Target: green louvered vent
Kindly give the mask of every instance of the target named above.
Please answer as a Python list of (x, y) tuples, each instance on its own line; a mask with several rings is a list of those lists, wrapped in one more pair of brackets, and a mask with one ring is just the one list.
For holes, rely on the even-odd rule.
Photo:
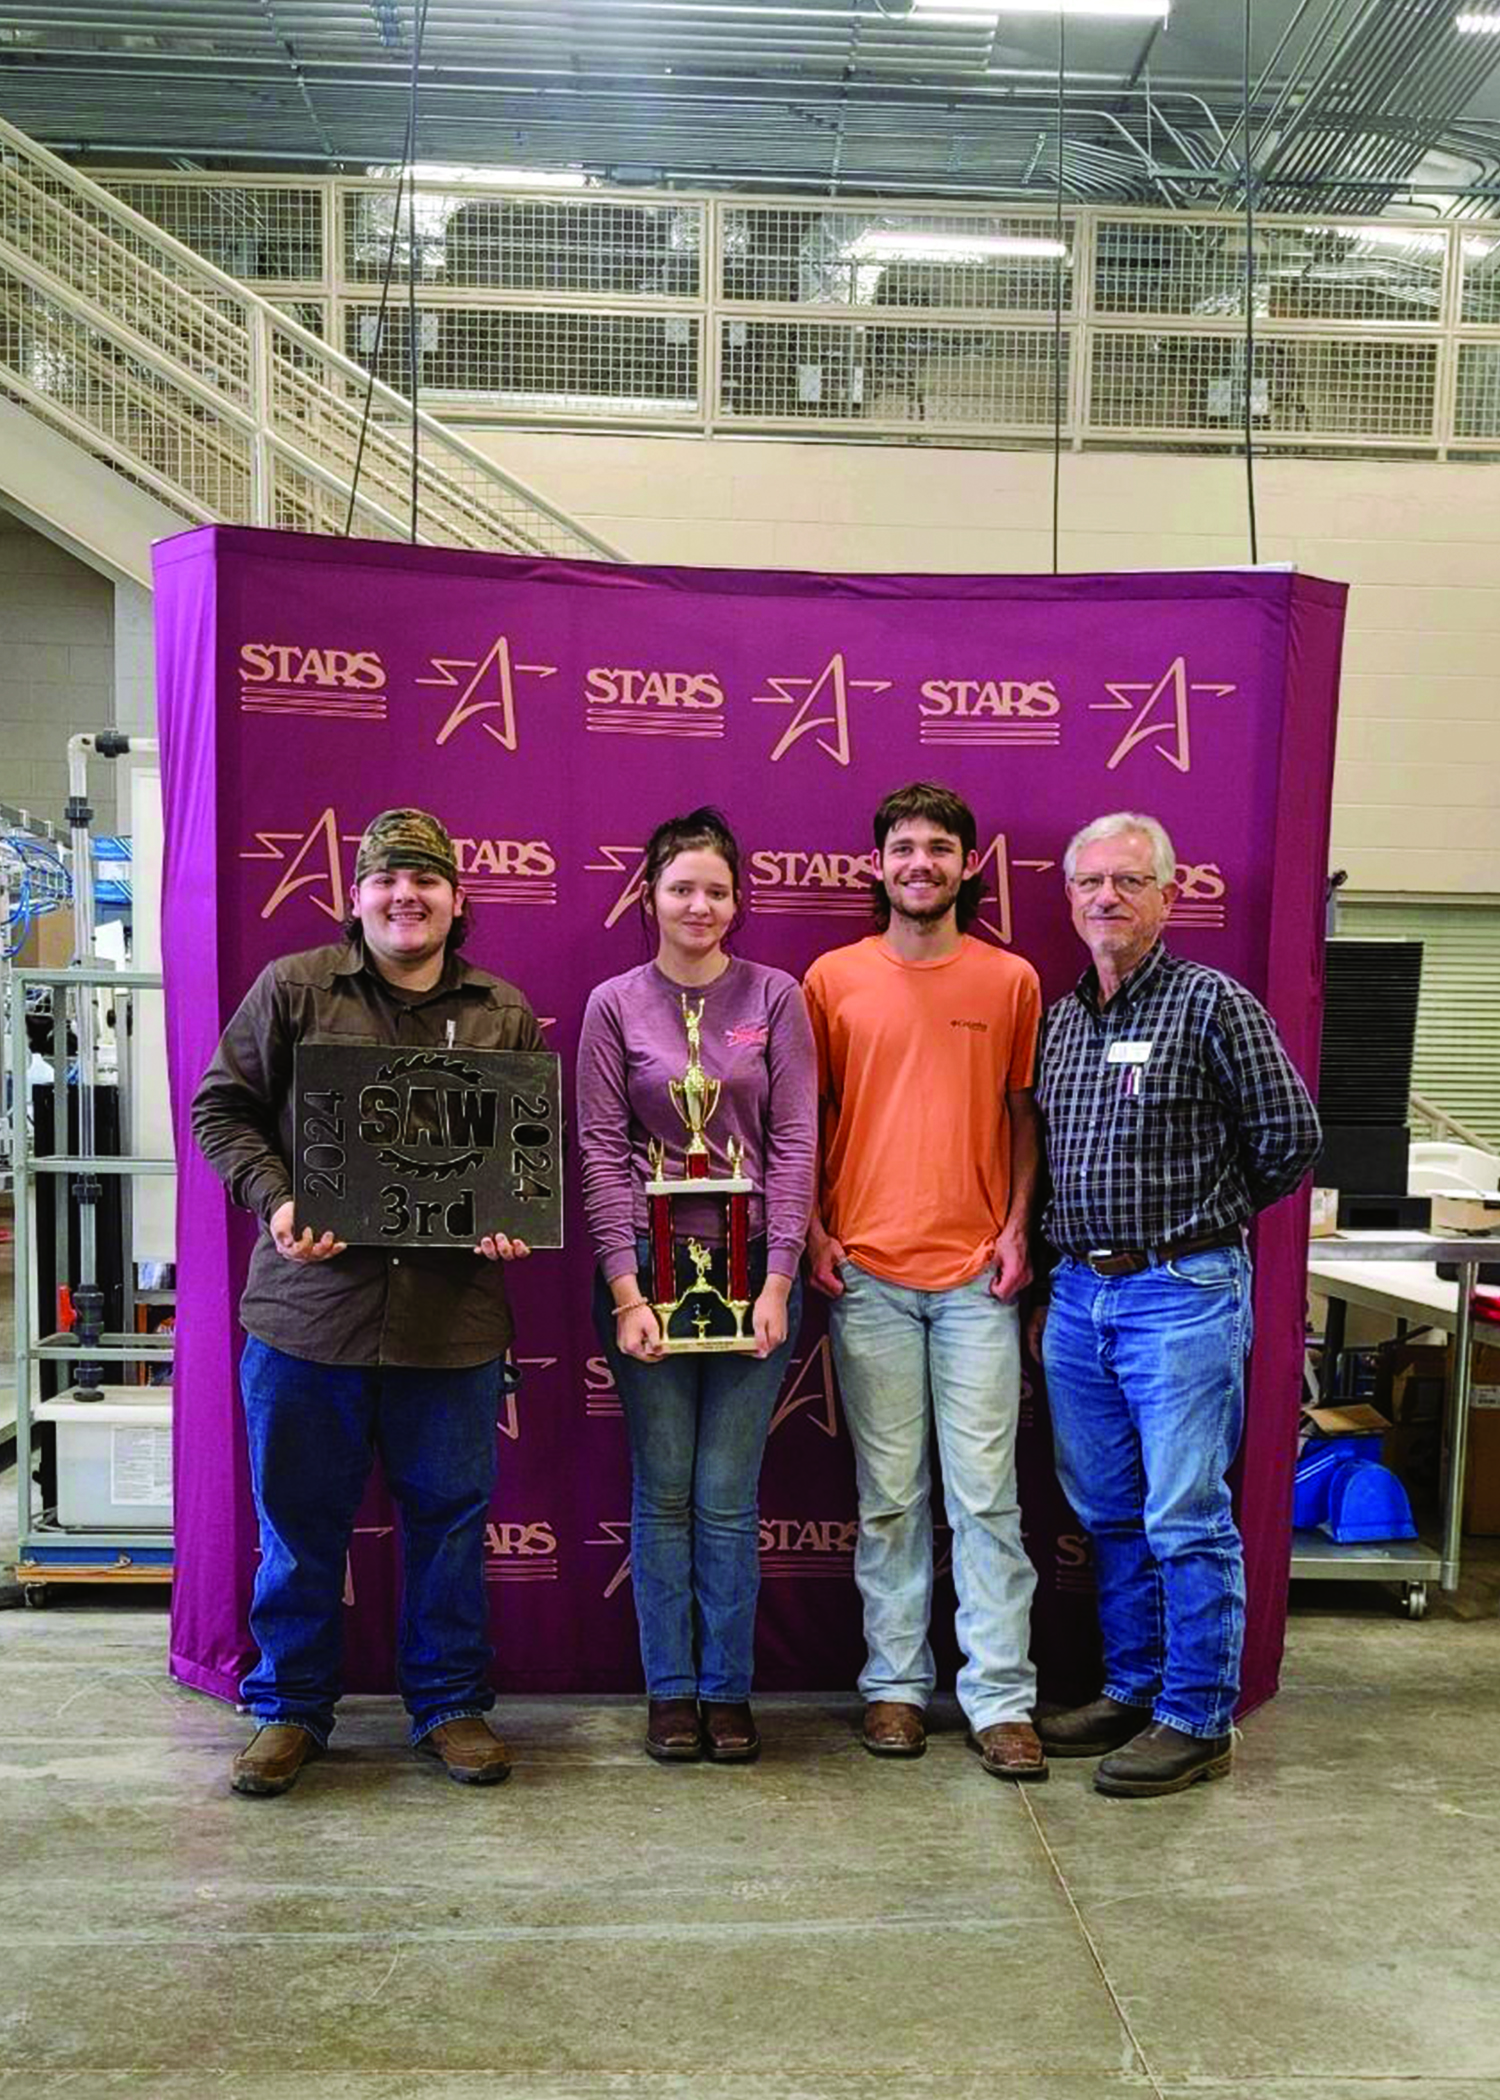
[(1471, 903), (1354, 901), (1342, 905), (1339, 916), (1339, 938), (1414, 939), (1423, 942), (1424, 952), (1412, 1089), (1500, 1150), (1500, 902)]

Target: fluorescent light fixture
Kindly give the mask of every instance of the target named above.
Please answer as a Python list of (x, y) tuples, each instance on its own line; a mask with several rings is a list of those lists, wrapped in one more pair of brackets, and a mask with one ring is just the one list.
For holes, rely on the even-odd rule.
[(1067, 259), (1067, 244), (1051, 236), (966, 234), (962, 232), (870, 230), (860, 235), (847, 252), (858, 261), (925, 261), (958, 263), (984, 261), (994, 258)]
[[(553, 189), (580, 189), (588, 185), (588, 176), (580, 169), (533, 169), (502, 166), (434, 163), (415, 163), (412, 170), (413, 178), (420, 183), (478, 185), (532, 190)], [(373, 174), (393, 178), (401, 171), (394, 165), (371, 169)]]
[(1416, 248), (1432, 251), (1440, 250), (1446, 246), (1446, 235), (1440, 231), (1411, 228), (1379, 228), (1365, 227), (1354, 229), (1355, 238), (1365, 245), (1381, 247), (1401, 252)]
[(1413, 224), (1392, 224), (1388, 226), (1310, 225), (1305, 229), (1310, 236), (1332, 239), (1349, 239), (1367, 247), (1385, 248), (1398, 252), (1408, 252), (1414, 249), (1433, 251), (1441, 250), (1446, 244), (1447, 234), (1429, 226)]
[(1454, 17), (1454, 28), (1461, 33), (1478, 34), (1500, 34), (1500, 15), (1481, 14), (1476, 12), (1461, 12)]
[(912, 15), (984, 16), (993, 19), (1014, 15), (1029, 15), (1158, 20), (1165, 21), (1170, 17), (1171, 0), (912, 0)]

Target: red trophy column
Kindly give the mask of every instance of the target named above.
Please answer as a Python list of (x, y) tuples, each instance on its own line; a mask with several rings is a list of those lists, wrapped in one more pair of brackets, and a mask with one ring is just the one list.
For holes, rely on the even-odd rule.
[(666, 1195), (648, 1195), (648, 1207), (652, 1262), (652, 1299), (655, 1304), (668, 1304), (674, 1296), (674, 1277), (671, 1220), (671, 1198)]
[(731, 1301), (747, 1303), (750, 1296), (748, 1262), (748, 1196), (741, 1192), (728, 1196), (728, 1248), (729, 1294)]

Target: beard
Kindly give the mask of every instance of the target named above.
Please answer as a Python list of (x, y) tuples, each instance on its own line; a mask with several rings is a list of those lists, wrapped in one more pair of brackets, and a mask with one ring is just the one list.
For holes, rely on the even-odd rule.
[(921, 897), (914, 897), (902, 887), (887, 885), (886, 895), (894, 914), (913, 923), (924, 924), (943, 918), (956, 905), (961, 889), (961, 883), (935, 885)]

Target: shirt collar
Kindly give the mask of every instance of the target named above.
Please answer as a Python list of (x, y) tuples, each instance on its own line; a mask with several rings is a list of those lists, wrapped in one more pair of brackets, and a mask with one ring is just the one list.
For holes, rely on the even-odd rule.
[(1107, 1007), (1101, 1008), (1098, 995), (1099, 986), (1096, 966), (1091, 962), (1078, 981), (1075, 990), (1080, 1002), (1095, 1016), (1123, 1005), (1131, 1005), (1149, 988), (1170, 958), (1159, 939), (1129, 973)]
[[(344, 948), (333, 965), (332, 974), (336, 977), (350, 977), (365, 969), (382, 989), (393, 989), (369, 960), (361, 934), (355, 932), (346, 941)], [(470, 969), (460, 954), (449, 948), (445, 954), (443, 970), (438, 983), (417, 997), (423, 998), (433, 997), (464, 987), (470, 980)]]

